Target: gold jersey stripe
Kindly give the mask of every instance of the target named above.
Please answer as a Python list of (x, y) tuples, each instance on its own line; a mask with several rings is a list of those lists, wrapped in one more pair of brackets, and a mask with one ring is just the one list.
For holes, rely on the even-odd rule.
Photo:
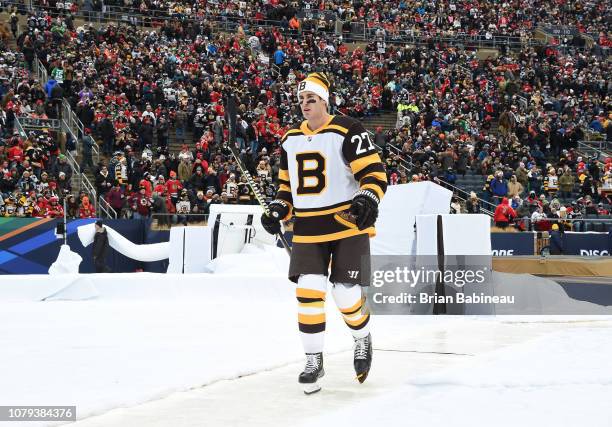
[(296, 288), (296, 297), (301, 298), (322, 299), (324, 302), (326, 293), (324, 291), (320, 291), (311, 289), (299, 288), (300, 287)]
[(302, 324), (312, 325), (317, 324), (323, 323), (326, 321), (325, 314), (326, 313), (310, 315), (312, 314), (304, 314), (298, 313), (298, 322)]
[(348, 221), (343, 218), (339, 215), (334, 215), (334, 219), (339, 223), (351, 229), (357, 230), (358, 229), (357, 225), (353, 222)]
[(331, 129), (338, 130), (343, 133), (345, 134), (348, 133), (348, 129), (339, 125), (331, 124), (332, 125), (328, 125), (325, 129)]
[(383, 182), (387, 182), (387, 176), (385, 172), (370, 172), (362, 177), (361, 179), (363, 179), (367, 177), (372, 177), (377, 179)]
[(357, 302), (356, 304), (349, 308), (342, 308), (340, 309), (341, 313), (345, 314), (352, 313), (358, 310), (363, 303), (363, 299), (361, 297)]
[[(359, 158), (350, 162), (350, 166), (353, 174), (357, 173), (367, 166), (372, 163), (376, 163), (381, 161), (378, 153), (374, 153), (367, 156)], [(386, 182), (386, 177), (385, 180)]]
[(319, 128), (313, 131), (308, 126), (308, 122), (307, 120), (303, 121), (301, 125), (300, 126), (300, 131), (304, 133), (303, 134), (308, 136), (311, 135), (315, 135), (322, 130), (327, 128), (335, 116), (331, 115), (326, 123)]
[(295, 212), (295, 216), (300, 217), (306, 217), (319, 216), (338, 212), (347, 209), (352, 205), (348, 204), (345, 204), (334, 208), (318, 211)]
[(362, 234), (367, 234), (371, 237), (375, 236), (376, 233), (374, 227), (370, 227), (363, 230), (359, 230), (356, 228), (334, 233), (320, 235), (306, 236), (294, 235), (293, 242), (300, 243), (317, 243), (331, 241)]
[(288, 185), (284, 184), (281, 183), (279, 186), (279, 191), (285, 191), (290, 193), (291, 192), (291, 188)]
[(299, 307), (308, 308), (324, 308), (324, 301), (315, 301), (313, 302), (305, 302), (307, 303), (299, 302), (298, 305)]
[(344, 319), (347, 324), (351, 326), (357, 327), (362, 325), (369, 317), (369, 313), (368, 313), (358, 318), (360, 319), (353, 321), (345, 319), (347, 318)]
[[(289, 173), (288, 170), (283, 169), (279, 169), (279, 171), (278, 178), (285, 181), (290, 181)], [(386, 182), (386, 178), (385, 176), (385, 180)]]

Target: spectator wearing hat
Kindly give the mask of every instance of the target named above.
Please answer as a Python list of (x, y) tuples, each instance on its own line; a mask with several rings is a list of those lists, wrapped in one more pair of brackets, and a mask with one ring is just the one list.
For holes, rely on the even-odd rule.
[(145, 187), (140, 187), (138, 192), (132, 195), (128, 201), (129, 205), (131, 209), (133, 219), (148, 219), (150, 215), (151, 211), (152, 202), (150, 198), (146, 197), (146, 191)]
[(557, 223), (552, 225), (550, 235), (549, 245), (550, 255), (564, 255), (564, 250), (563, 237), (562, 230)]
[(490, 185), (491, 190), (494, 200), (500, 200), (504, 198), (508, 193), (508, 186), (507, 182), (503, 177), (503, 171), (497, 171), (494, 178), (491, 182)]
[(472, 214), (477, 214), (481, 212), (481, 207), (480, 202), (475, 192), (471, 192), (469, 198), (466, 202), (466, 209), (467, 213)]
[(177, 175), (175, 171), (171, 169), (170, 174), (170, 178), (166, 182), (166, 188), (168, 195), (172, 201), (175, 206), (177, 203), (180, 191), (183, 187), (182, 183), (177, 179)]
[(547, 194), (549, 198), (555, 197), (559, 188), (558, 177), (554, 167), (549, 168), (547, 176), (544, 178), (543, 182), (544, 186), (544, 190)]
[(496, 208), (494, 214), (494, 221), (496, 226), (501, 228), (505, 228), (517, 217), (516, 213), (509, 204), (509, 198), (503, 197), (501, 202)]
[(176, 215), (173, 216), (173, 223), (181, 223), (186, 226), (188, 221), (188, 216), (191, 212), (191, 202), (189, 198), (188, 189), (181, 189), (180, 200), (176, 204)]
[(523, 185), (519, 182), (516, 175), (512, 175), (508, 183), (508, 197), (513, 198), (516, 196), (521, 196), (524, 190), (524, 189)]

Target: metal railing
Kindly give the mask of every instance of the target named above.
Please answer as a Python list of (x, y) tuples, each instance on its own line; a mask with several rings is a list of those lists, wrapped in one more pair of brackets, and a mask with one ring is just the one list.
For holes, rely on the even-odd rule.
[(521, 218), (514, 218), (510, 224), (521, 227), (527, 232), (537, 232), (550, 231), (549, 228), (553, 224), (568, 224), (571, 226), (571, 230), (566, 231), (585, 232), (608, 232), (609, 229), (612, 229), (612, 218), (550, 218), (549, 217), (534, 221), (529, 217), (523, 217)]
[[(77, 137), (76, 142), (77, 151), (82, 155), (83, 146), (79, 143), (85, 134), (84, 126), (72, 109), (68, 101), (64, 97), (62, 100), (62, 121), (66, 128), (70, 130), (73, 137)], [(99, 162), (100, 154), (100, 147), (94, 139), (92, 147), (92, 152), (96, 163)]]
[(35, 118), (24, 116), (18, 118), (20, 124), (23, 128), (42, 129), (55, 129), (60, 130), (60, 121), (56, 119), (51, 119)]
[[(82, 154), (82, 144), (80, 143), (81, 139), (84, 134), (84, 126), (76, 114), (72, 109), (69, 102), (64, 98), (62, 98), (61, 106), (58, 112), (61, 121), (62, 127), (70, 130), (75, 142), (78, 154)], [(48, 80), (48, 71), (44, 65), (36, 55), (33, 62), (33, 72), (37, 79), (44, 88)], [(95, 139), (92, 149), (95, 162), (99, 162), (100, 149)]]
[(595, 157), (599, 160), (604, 160), (609, 157), (612, 157), (612, 143), (608, 141), (590, 141), (582, 140), (578, 142), (577, 151), (589, 157)]
[[(60, 115), (61, 119), (45, 119), (21, 117), (16, 120), (19, 132), (25, 137), (28, 137), (23, 127), (42, 128), (50, 128), (63, 131), (70, 135), (74, 142), (78, 153), (82, 153), (83, 148), (80, 139), (84, 133), (83, 125), (71, 108), (67, 100), (62, 98)], [(97, 209), (97, 215), (106, 214), (108, 218), (116, 218), (117, 214), (104, 198), (97, 198), (97, 191), (88, 178), (81, 170), (80, 166), (77, 160), (68, 149), (65, 154), (73, 172), (73, 176), (78, 180), (79, 188), (85, 191)], [(42, 85), (46, 84), (48, 78), (48, 74), (46, 69), (38, 57), (35, 57), (33, 64), (33, 72), (35, 77)], [(95, 140), (92, 149), (97, 163), (99, 160), (99, 147)]]
[(102, 216), (101, 214), (103, 213), (105, 214), (107, 218), (116, 219), (120, 216), (118, 214), (117, 212), (106, 200), (101, 194), (98, 199), (98, 205), (100, 209), (100, 217)]

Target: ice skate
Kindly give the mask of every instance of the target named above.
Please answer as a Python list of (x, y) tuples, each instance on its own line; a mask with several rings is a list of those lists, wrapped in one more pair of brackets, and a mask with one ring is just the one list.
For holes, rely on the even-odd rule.
[(372, 358), (372, 343), (371, 334), (368, 334), (365, 338), (355, 339), (354, 360), (354, 366), (356, 374), (356, 378), (361, 384), (365, 381), (368, 375), (371, 366)]
[(299, 382), (303, 387), (304, 393), (308, 395), (320, 391), (321, 387), (318, 380), (324, 376), (323, 361), (322, 353), (306, 353), (307, 362), (304, 371), (299, 376)]

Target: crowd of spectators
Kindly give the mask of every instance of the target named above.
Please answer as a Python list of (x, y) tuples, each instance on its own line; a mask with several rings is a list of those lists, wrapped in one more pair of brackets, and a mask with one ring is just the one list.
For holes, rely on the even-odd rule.
[(66, 208), (73, 217), (94, 217), (95, 213), (90, 204), (86, 193), (72, 194), (71, 182), (72, 170), (58, 144), (61, 139), (54, 131), (43, 128), (23, 134), (16, 130), (15, 121), (17, 117), (28, 117), (32, 119), (47, 119), (55, 110), (40, 84), (31, 79), (28, 70), (24, 68), (21, 54), (8, 49), (2, 42), (0, 48), (0, 212), (0, 216), (33, 217), (63, 217), (64, 211), (63, 200), (68, 197)]
[[(439, 55), (446, 64), (433, 61), (430, 71), (442, 66), (441, 79), (450, 72), (450, 78), (441, 85), (448, 93), (439, 93), (431, 105), (418, 99), (399, 104), (398, 129), (389, 133), (388, 141), (413, 161), (412, 179), (433, 179), (456, 185), (459, 176), (474, 174), (483, 175), (483, 188), (478, 197), (494, 205), (483, 206), (493, 212), (505, 196), (511, 199), (513, 206), (528, 205), (527, 196), (536, 194), (538, 200), (547, 200), (544, 213), (553, 217), (559, 210), (579, 211), (583, 214), (605, 214), (611, 202), (612, 180), (611, 161), (579, 156), (576, 151), (580, 140), (596, 138), (609, 141), (612, 137), (610, 122), (610, 70), (606, 59), (580, 52), (564, 54), (552, 48), (540, 49), (525, 48), (518, 55), (510, 52), (495, 59), (478, 62), (463, 56)], [(465, 92), (466, 82), (459, 77), (462, 73), (471, 77), (478, 101), (471, 106)], [(469, 212), (479, 211), (480, 206), (468, 200), (466, 208)], [(493, 117), (499, 126), (498, 132), (491, 132), (489, 127)], [(589, 204), (596, 204), (600, 209), (586, 213)], [(440, 85), (433, 84), (431, 99)], [(479, 114), (476, 120), (470, 121), (470, 115)], [(425, 121), (417, 122), (426, 111)], [(525, 218), (525, 212), (520, 212), (519, 218)], [(461, 114), (463, 105), (468, 115)], [(533, 204), (528, 216), (535, 210)], [(549, 201), (553, 209), (548, 209)]]
[[(501, 175), (508, 180), (525, 168), (529, 177), (523, 190), (554, 200), (547, 171), (574, 167), (580, 162), (573, 149), (589, 128), (609, 139), (609, 62), (586, 51), (558, 50), (551, 47), (524, 47), (519, 53), (504, 49), (497, 58), (480, 61), (472, 51), (436, 45), (417, 48), (386, 43), (380, 33), (364, 48), (350, 49), (340, 38), (251, 26), (246, 21), (231, 35), (218, 33), (205, 21), (165, 20), (157, 32), (129, 26), (76, 26), (70, 15), (55, 17), (42, 13), (27, 20), (27, 29), (17, 39), (29, 68), (37, 55), (44, 63), (51, 77), (44, 87), (28, 91), (40, 95), (50, 117), (54, 117), (53, 98), (67, 97), (86, 129), (82, 145), (90, 133), (99, 142), (106, 159), (93, 168), (97, 190), (125, 217), (149, 216), (153, 211), (182, 222), (179, 213), (206, 213), (208, 203), (253, 203), (253, 196), (235, 164), (222, 147), (227, 137), (223, 106), (226, 93), (233, 93), (241, 100), (238, 139), (243, 159), (251, 167), (268, 198), (274, 197), (279, 138), (289, 126), (301, 120), (294, 96), (296, 83), (309, 71), (324, 71), (334, 78), (332, 112), (364, 118), (397, 107), (398, 125), (388, 133), (378, 130), (374, 138), (383, 149), (390, 184), (427, 179), (453, 184), (464, 174)], [(579, 2), (580, 13), (571, 13), (573, 6), (532, 1), (521, 9), (511, 1), (495, 9), (474, 3), (475, 15), (463, 3), (445, 4), (435, 11), (428, 2), (352, 2), (349, 8), (338, 2), (326, 2), (323, 6), (350, 20), (372, 17), (392, 25), (404, 25), (398, 11), (412, 10), (423, 19), (406, 20), (422, 28), (463, 31), (498, 30), (502, 27), (514, 35), (538, 23), (578, 25), (582, 21), (600, 29), (602, 13), (593, 19), (593, 10), (600, 10), (601, 2)], [(584, 196), (605, 203), (609, 169), (594, 177), (587, 158), (587, 168), (571, 170)], [(255, 6), (257, 2), (201, 2), (192, 8), (231, 16), (235, 11)], [(480, 195), (495, 204), (509, 194), (491, 177)], [(260, 5), (260, 13), (306, 6), (272, 2)], [(169, 150), (170, 139), (185, 143), (180, 153)], [(456, 202), (453, 211), (469, 210), (470, 200), (465, 207)], [(137, 8), (156, 6), (164, 4), (139, 2)], [(321, 9), (319, 2), (306, 2), (313, 9)], [(271, 59), (269, 64), (262, 61), (262, 54)]]
[[(395, 39), (408, 35), (455, 37), (464, 35), (488, 38), (495, 36), (507, 36), (518, 37), (524, 40), (533, 36), (533, 31), (537, 26), (571, 28), (576, 32), (589, 34), (603, 45), (609, 46), (610, 41), (608, 24), (610, 13), (606, 2), (601, 0), (564, 1), (527, 0), (466, 1), (458, 0), (431, 1), (413, 0), (395, 0), (382, 2), (373, 0), (260, 0), (256, 1), (184, 0), (85, 0), (81, 8), (83, 12), (92, 13), (114, 10), (120, 13), (132, 12), (155, 19), (205, 19), (239, 22), (252, 21), (256, 23), (273, 22), (278, 26), (289, 29), (307, 31), (334, 31), (335, 19), (343, 21), (345, 31), (349, 33), (357, 28), (371, 35), (377, 30), (383, 30), (388, 38)], [(37, 0), (35, 4), (53, 13), (76, 13), (78, 9), (77, 1)]]

